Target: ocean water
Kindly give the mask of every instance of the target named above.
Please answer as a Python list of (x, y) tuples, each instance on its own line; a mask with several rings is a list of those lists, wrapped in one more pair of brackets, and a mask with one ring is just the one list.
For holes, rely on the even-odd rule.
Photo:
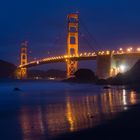
[[(132, 106), (140, 102), (140, 94), (132, 90), (125, 90), (124, 87), (118, 87), (112, 86), (111, 89), (105, 89), (101, 86), (95, 86), (91, 84), (72, 84), (53, 81), (8, 81), (0, 81), (0, 140), (43, 140), (52, 139), (62, 134), (75, 132), (90, 128), (92, 128), (118, 116), (120, 112), (123, 112), (127, 110)], [(16, 91), (12, 90), (16, 87), (21, 88), (21, 91)]]

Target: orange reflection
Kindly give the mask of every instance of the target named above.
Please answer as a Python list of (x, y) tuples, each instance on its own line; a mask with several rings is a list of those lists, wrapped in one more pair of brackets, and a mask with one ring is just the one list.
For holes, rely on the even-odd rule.
[(131, 104), (136, 104), (137, 103), (136, 96), (137, 98), (137, 94), (133, 91), (131, 91), (130, 96), (130, 100)]
[(69, 99), (68, 97), (67, 104), (67, 111), (66, 116), (67, 114), (67, 119), (70, 125), (70, 131), (74, 131), (74, 120), (72, 114), (71, 104), (70, 103)]
[(32, 140), (32, 138), (36, 139), (34, 137), (37, 135), (43, 135), (44, 133), (44, 128), (42, 120), (42, 116), (40, 108), (38, 107), (34, 109), (31, 109), (27, 107), (21, 109), (20, 122), (22, 130), (23, 136), (24, 136), (24, 140)]
[(90, 93), (89, 95), (77, 96), (67, 96), (65, 101), (57, 103), (52, 103), (41, 106), (33, 106), (35, 107), (26, 106), (21, 109), (20, 120), (21, 128), (24, 140), (29, 140), (42, 139), (47, 136), (47, 137), (51, 137), (59, 135), (67, 132), (71, 132), (96, 126), (97, 125), (101, 123), (107, 119), (113, 118), (120, 112), (126, 109), (128, 104), (135, 104), (137, 103), (135, 91), (134, 93), (133, 91), (129, 93), (125, 90), (119, 89), (113, 89), (103, 90), (103, 92), (99, 94), (94, 94)]

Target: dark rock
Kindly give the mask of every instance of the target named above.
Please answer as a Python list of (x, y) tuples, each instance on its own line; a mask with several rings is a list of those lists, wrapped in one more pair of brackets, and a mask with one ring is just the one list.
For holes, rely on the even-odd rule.
[(112, 87), (108, 86), (104, 86), (103, 88), (106, 89), (110, 89)]
[(16, 87), (15, 89), (14, 87), (14, 91), (21, 91), (21, 89), (20, 89)]
[(64, 80), (64, 82), (81, 83), (96, 83), (94, 82), (98, 79), (97, 78), (92, 70), (88, 69), (80, 69), (76, 71), (74, 75), (74, 77)]
[(76, 74), (74, 74), (77, 79), (81, 80), (85, 80), (88, 81), (86, 80), (90, 81), (94, 80), (96, 76), (95, 75), (93, 71), (89, 69), (79, 69), (79, 70), (74, 73)]

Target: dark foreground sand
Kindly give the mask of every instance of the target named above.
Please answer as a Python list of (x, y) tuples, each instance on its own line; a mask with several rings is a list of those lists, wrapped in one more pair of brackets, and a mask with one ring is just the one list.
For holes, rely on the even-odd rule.
[(125, 112), (120, 114), (115, 120), (111, 120), (102, 125), (95, 127), (97, 128), (89, 129), (84, 131), (76, 132), (71, 134), (67, 134), (60, 136), (54, 140), (109, 140), (107, 139), (114, 140), (129, 140), (127, 139), (136, 140), (140, 140), (140, 105), (136, 105), (136, 106), (131, 107), (131, 109)]

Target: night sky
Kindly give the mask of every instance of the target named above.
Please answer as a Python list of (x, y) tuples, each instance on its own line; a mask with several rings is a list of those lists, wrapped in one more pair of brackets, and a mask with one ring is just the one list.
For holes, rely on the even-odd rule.
[(93, 49), (97, 50), (105, 48), (105, 49), (109, 48), (110, 49), (131, 46), (138, 47), (140, 43), (140, 0), (1, 0), (0, 3), (0, 59), (6, 60), (18, 64), (19, 62), (18, 58), (19, 54), (20, 45), (23, 40), (28, 40), (29, 44), (30, 55), (30, 59), (33, 59), (35, 57), (40, 58), (45, 56), (49, 56), (53, 54), (64, 54), (66, 51), (66, 38), (67, 32), (66, 28), (67, 20), (66, 18), (68, 13), (75, 12), (79, 12), (80, 18), (80, 51), (89, 51)]

